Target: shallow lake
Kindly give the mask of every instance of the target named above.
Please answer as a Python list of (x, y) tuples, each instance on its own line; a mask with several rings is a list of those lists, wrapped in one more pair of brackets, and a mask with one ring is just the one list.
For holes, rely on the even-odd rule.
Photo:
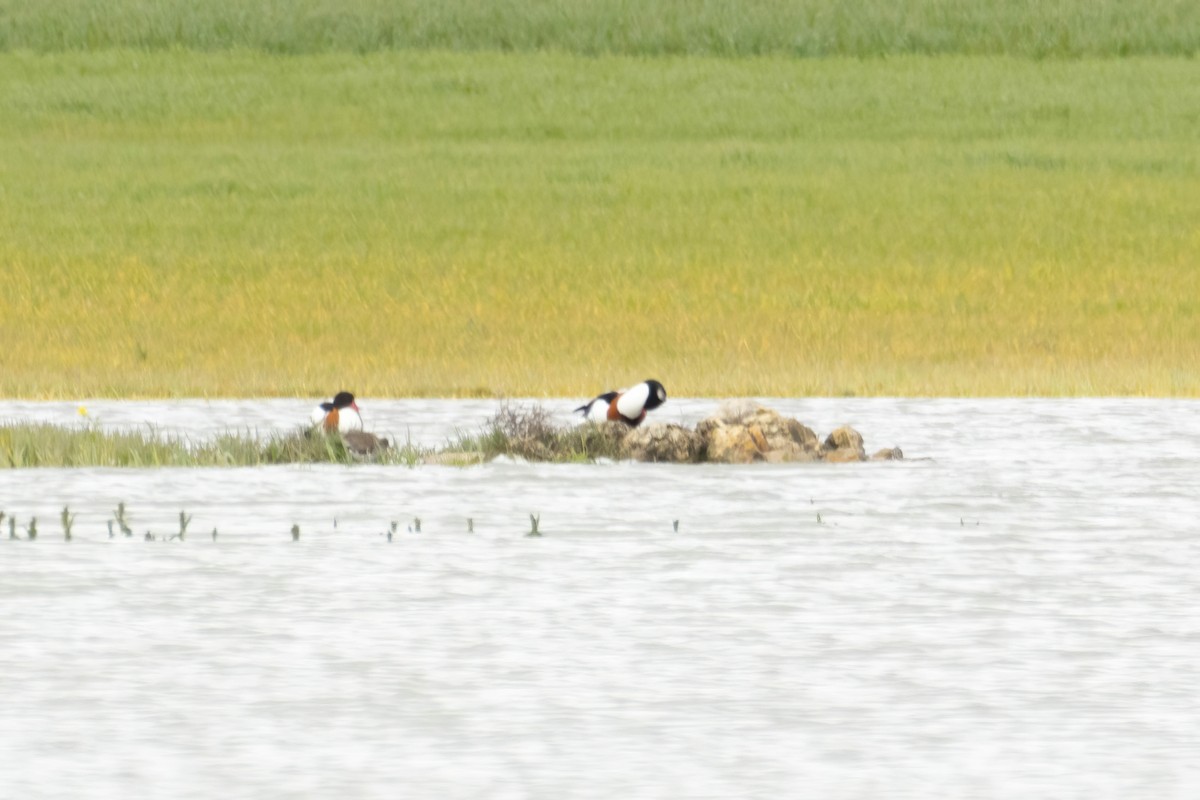
[[(959, 400), (809, 399), (763, 401), (824, 434), (843, 423), (859, 429), (870, 451), (898, 444), (912, 461), (842, 465), (554, 465), (501, 461), (469, 468), (380, 466), (130, 470), (0, 470), (0, 511), (39, 520), (39, 541), (10, 541), (0, 528), (0, 663), (7, 685), (0, 703), (0, 797), (972, 797), (1194, 797), (1200, 790), (1200, 498), (1200, 402), (1153, 400)], [(92, 425), (145, 425), (199, 439), (226, 430), (284, 431), (307, 419), (309, 401), (84, 402)], [(400, 401), (361, 399), (366, 428), (430, 446), (479, 427), (498, 408), (495, 401)], [(79, 424), (78, 403), (4, 402), (4, 419)], [(717, 408), (715, 401), (673, 399), (653, 417), (692, 425)], [(109, 540), (106, 523), (123, 500), (136, 535)], [(57, 516), (65, 503), (77, 514), (73, 542), (64, 542)], [(185, 541), (143, 541), (175, 533), (181, 509), (193, 516)], [(571, 402), (543, 401), (568, 422)], [(536, 513), (543, 537), (526, 538)]]

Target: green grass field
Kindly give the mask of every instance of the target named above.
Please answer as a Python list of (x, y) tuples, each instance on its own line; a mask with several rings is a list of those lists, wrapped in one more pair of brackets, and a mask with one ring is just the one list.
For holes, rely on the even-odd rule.
[(910, 54), (957, 54), (1050, 57), (1153, 55), (1195, 56), (1200, 50), (1200, 4), (1189, 0), (778, 0), (491, 0), (175, 0), (0, 0), (0, 50), (89, 51), (104, 48), (224, 50), (242, 48), (289, 55), (337, 51), (361, 53), (411, 49), (522, 51), (552, 50), (579, 54), (852, 57)]
[(120, 50), (0, 53), (0, 395), (35, 397), (325, 395), (344, 387), (363, 395), (585, 395), (654, 376), (676, 395), (839, 395), (1200, 394), (1200, 90), (1196, 61), (1174, 58), (1039, 60), (976, 56), (839, 59), (588, 56), (559, 53), (378, 52), (280, 56), (259, 51)]

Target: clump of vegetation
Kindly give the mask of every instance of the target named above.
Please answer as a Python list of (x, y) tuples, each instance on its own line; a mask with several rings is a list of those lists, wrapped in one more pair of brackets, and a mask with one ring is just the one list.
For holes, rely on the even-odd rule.
[(619, 458), (620, 444), (626, 430), (623, 426), (613, 423), (599, 425), (590, 423), (576, 426), (561, 427), (555, 423), (550, 412), (541, 405), (519, 405), (503, 403), (498, 411), (485, 425), (480, 435), (464, 437), (454, 445), (456, 449), (481, 452), (486, 459), (502, 455), (537, 461), (566, 462), (592, 461), (598, 458)]
[(259, 465), (301, 463), (360, 463), (366, 460), (376, 463), (414, 465), (420, 461), (423, 451), (410, 444), (386, 449), (373, 454), (369, 458), (356, 454), (349, 448), (345, 439), (336, 432), (328, 433), (305, 428), (288, 433), (274, 433), (264, 439), (232, 433), (221, 435), (211, 444), (201, 448), (206, 456), (223, 457), (232, 463), (240, 465)]

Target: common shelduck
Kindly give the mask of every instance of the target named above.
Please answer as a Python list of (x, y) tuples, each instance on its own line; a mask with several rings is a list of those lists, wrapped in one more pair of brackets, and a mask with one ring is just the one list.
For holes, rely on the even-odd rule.
[[(312, 422), (327, 432), (337, 431), (344, 432), (362, 430), (362, 421), (358, 406), (353, 395), (346, 391), (341, 391), (333, 397), (332, 401), (323, 402), (312, 413)], [(343, 412), (350, 409), (353, 414)]]
[(610, 421), (621, 421), (631, 426), (637, 426), (644, 420), (647, 411), (657, 408), (666, 401), (666, 390), (658, 380), (648, 380), (618, 392), (610, 391), (598, 396), (586, 404), (574, 410), (581, 412), (586, 420), (597, 422)]

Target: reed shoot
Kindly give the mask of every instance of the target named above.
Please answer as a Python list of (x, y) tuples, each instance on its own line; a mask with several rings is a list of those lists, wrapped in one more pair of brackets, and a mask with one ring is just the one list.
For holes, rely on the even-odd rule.
[(75, 515), (70, 514), (68, 506), (64, 506), (60, 517), (65, 539), (68, 542), (72, 540), (72, 529), (75, 519)]

